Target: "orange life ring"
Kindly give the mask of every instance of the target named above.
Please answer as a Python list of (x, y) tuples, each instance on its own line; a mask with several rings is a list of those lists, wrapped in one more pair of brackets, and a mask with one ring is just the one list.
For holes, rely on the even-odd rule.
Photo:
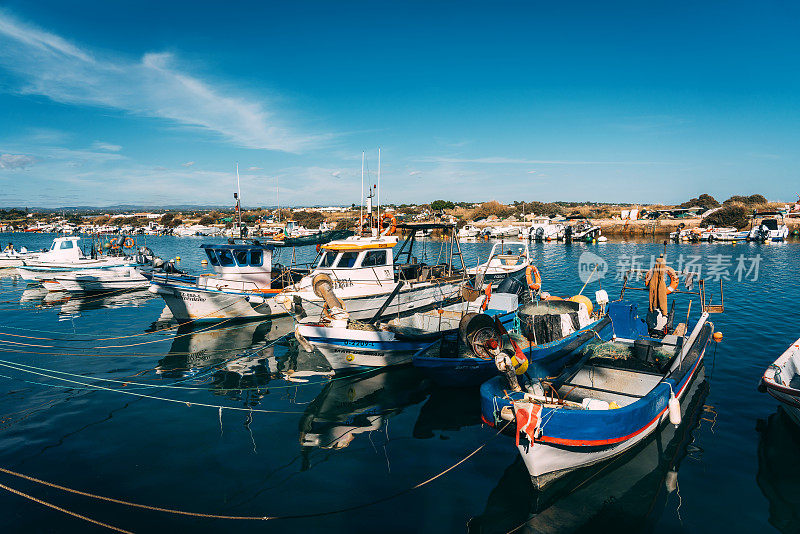
[(116, 250), (120, 248), (118, 242), (115, 240), (113, 240), (110, 247), (111, 249)]
[(530, 265), (526, 269), (526, 278), (529, 288), (534, 291), (539, 291), (541, 288), (541, 277), (537, 267)]
[[(670, 294), (676, 290), (678, 286), (679, 282), (679, 277), (676, 271), (671, 267), (665, 265), (665, 274), (669, 276), (670, 280), (670, 284), (666, 287), (666, 293)], [(653, 272), (652, 268), (649, 272), (648, 270), (645, 280), (645, 284), (647, 285), (651, 279)]]
[(380, 226), (383, 227), (383, 221), (388, 218), (390, 222), (390, 227), (384, 232), (380, 235), (393, 235), (395, 232), (397, 227), (397, 223), (396, 219), (394, 215), (390, 213), (385, 212), (381, 217)]
[(134, 247), (135, 246), (135, 242), (134, 241), (131, 237), (127, 237), (124, 241), (123, 246), (124, 248), (128, 248), (129, 249)]

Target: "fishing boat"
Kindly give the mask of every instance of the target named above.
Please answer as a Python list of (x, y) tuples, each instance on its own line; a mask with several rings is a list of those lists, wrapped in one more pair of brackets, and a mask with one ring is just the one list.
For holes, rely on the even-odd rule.
[(146, 276), (139, 268), (131, 266), (121, 266), (105, 269), (83, 270), (60, 273), (56, 273), (46, 280), (42, 280), (43, 287), (50, 291), (87, 292), (98, 292), (137, 289), (143, 289), (149, 286), (151, 276)]
[(29, 252), (24, 246), (18, 251), (16, 250), (10, 245), (0, 253), (0, 269), (5, 268), (22, 266), (25, 260), (31, 261), (37, 259), (40, 253), (38, 252)]
[(103, 269), (125, 265), (133, 265), (139, 262), (136, 257), (124, 253), (125, 249), (132, 250), (135, 245), (133, 238), (122, 236), (114, 240), (111, 250), (115, 251), (115, 255), (100, 255), (92, 244), (92, 253), (86, 255), (82, 250), (80, 237), (74, 236), (56, 237), (48, 251), (40, 253), (37, 257), (23, 260), (21, 266), (17, 268), (17, 272), (21, 278), (29, 282), (36, 282), (49, 279), (56, 273), (81, 269)]
[(514, 294), (493, 293), (490, 301), (485, 294), (471, 302), (467, 300), (445, 307), (417, 313), (404, 317), (397, 317), (381, 323), (376, 316), (369, 322), (344, 322), (336, 325), (336, 320), (305, 319), (296, 325), (296, 336), (320, 351), (335, 372), (349, 372), (411, 363), (413, 354), (440, 337), (455, 336), (462, 318), (484, 308), (486, 314), (497, 318), (504, 323), (513, 323), (518, 305), (518, 296)]
[(598, 319), (591, 318), (585, 303), (560, 300), (537, 302), (523, 307), (516, 311), (512, 320), (495, 314), (473, 314), (464, 317), (460, 324), (457, 336), (444, 337), (428, 344), (413, 356), (413, 363), (438, 384), (447, 387), (463, 387), (476, 386), (499, 374), (495, 359), (503, 351), (509, 351), (519, 361), (525, 360), (524, 371), (529, 376), (541, 378), (555, 375), (575, 359), (575, 352), (597, 336), (611, 338), (611, 322), (608, 318)]
[(490, 284), (495, 288), (508, 277), (522, 280), (528, 274), (534, 278), (539, 276), (538, 270), (531, 263), (531, 256), (527, 242), (513, 241), (501, 241), (493, 245), (487, 261), (466, 270), (467, 274), (476, 281), (473, 287), (481, 287), (485, 284)]
[(263, 319), (288, 315), (290, 311), (273, 298), (310, 271), (303, 264), (286, 267), (274, 261), (275, 245), (252, 239), (231, 239), (226, 243), (201, 245), (215, 274), (192, 275), (183, 273), (154, 273), (148, 291), (162, 297), (177, 321), (182, 323), (191, 320)]
[[(502, 428), (512, 427), (518, 449), (536, 488), (541, 489), (568, 473), (618, 456), (644, 440), (665, 423), (680, 424), (680, 403), (698, 376), (707, 346), (712, 339), (714, 325), (708, 320), (710, 313), (724, 312), (724, 302), (713, 306), (706, 299), (704, 282), (700, 280), (700, 292), (689, 292), (700, 296), (701, 314), (693, 327), (684, 322), (671, 331), (669, 325), (647, 323), (638, 317), (635, 303), (624, 300), (627, 276), (620, 300), (609, 304), (607, 315), (613, 329), (613, 338), (608, 341), (598, 340), (586, 346), (579, 361), (551, 380), (535, 380), (523, 387), (517, 382), (509, 361), (499, 358), (498, 366), (504, 374), (481, 385), (482, 414), (488, 424)], [(665, 262), (661, 261), (653, 268), (647, 288), (631, 288), (651, 292), (650, 315), (667, 309), (664, 275)]]
[(786, 412), (796, 423), (800, 426), (800, 339), (798, 339), (776, 360), (769, 366), (762, 376), (760, 389), (781, 402)]
[(753, 215), (752, 225), (751, 229), (747, 235), (747, 240), (765, 242), (769, 241), (776, 242), (781, 242), (788, 238), (789, 232), (788, 227), (785, 223), (783, 213), (779, 211), (770, 211), (768, 212), (755, 212)]
[(472, 225), (467, 225), (459, 229), (457, 236), (460, 239), (467, 239), (476, 238), (480, 236), (482, 232), (481, 229)]

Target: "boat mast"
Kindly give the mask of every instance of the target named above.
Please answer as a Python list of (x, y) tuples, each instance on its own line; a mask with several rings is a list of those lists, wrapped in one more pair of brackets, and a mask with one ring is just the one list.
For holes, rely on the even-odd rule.
[(237, 227), (239, 236), (241, 239), (241, 207), (240, 200), (241, 202), (240, 187), (240, 183), (238, 163), (237, 161), (236, 166), (237, 191), (234, 196), (236, 203)]
[(365, 153), (366, 152), (362, 151), (361, 179), (361, 203), (359, 223), (359, 236), (362, 231), (363, 218), (364, 200), (364, 171)]
[(378, 235), (380, 236), (382, 228), (381, 229), (380, 208), (380, 197), (381, 163), (381, 150), (378, 146), (378, 167), (377, 190), (377, 200), (376, 198), (377, 206), (377, 219)]
[(279, 180), (278, 176), (276, 176), (276, 192), (277, 214), (277, 222), (280, 223), (280, 210), (279, 191), (279, 184), (278, 180)]

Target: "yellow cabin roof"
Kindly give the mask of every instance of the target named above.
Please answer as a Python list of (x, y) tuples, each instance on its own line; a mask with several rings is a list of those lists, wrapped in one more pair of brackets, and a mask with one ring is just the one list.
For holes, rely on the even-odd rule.
[(369, 249), (392, 248), (397, 243), (387, 242), (361, 243), (332, 242), (321, 246), (321, 249), (335, 251), (359, 251)]

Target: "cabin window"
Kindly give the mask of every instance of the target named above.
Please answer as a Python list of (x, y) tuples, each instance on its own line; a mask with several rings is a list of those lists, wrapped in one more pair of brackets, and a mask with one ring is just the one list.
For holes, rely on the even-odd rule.
[(234, 266), (235, 264), (232, 252), (226, 249), (217, 250), (217, 253), (220, 265), (223, 267), (227, 267)]
[(206, 254), (211, 265), (214, 266), (218, 266), (219, 262), (216, 255), (213, 250), (209, 249), (205, 249)]
[(337, 255), (335, 251), (329, 251), (324, 253), (321, 258), (319, 262), (318, 267), (324, 268), (325, 267), (332, 267), (335, 259)]
[(73, 247), (73, 241), (69, 240), (70, 241), (63, 241), (60, 246), (60, 249), (72, 249)]
[(337, 265), (338, 268), (350, 268), (354, 266), (359, 253), (357, 252), (345, 252), (341, 254), (341, 255)]
[(248, 250), (237, 250), (234, 254), (237, 262), (239, 266), (247, 266), (248, 262)]
[(382, 266), (386, 264), (387, 256), (386, 250), (376, 250), (367, 252), (362, 262), (362, 267), (367, 267)]
[(768, 229), (773, 231), (778, 230), (778, 225), (777, 220), (773, 219), (767, 219), (763, 221), (763, 226), (764, 226)]
[(263, 262), (263, 255), (261, 250), (254, 250), (256, 249), (250, 251), (250, 265), (255, 267), (262, 266)]

